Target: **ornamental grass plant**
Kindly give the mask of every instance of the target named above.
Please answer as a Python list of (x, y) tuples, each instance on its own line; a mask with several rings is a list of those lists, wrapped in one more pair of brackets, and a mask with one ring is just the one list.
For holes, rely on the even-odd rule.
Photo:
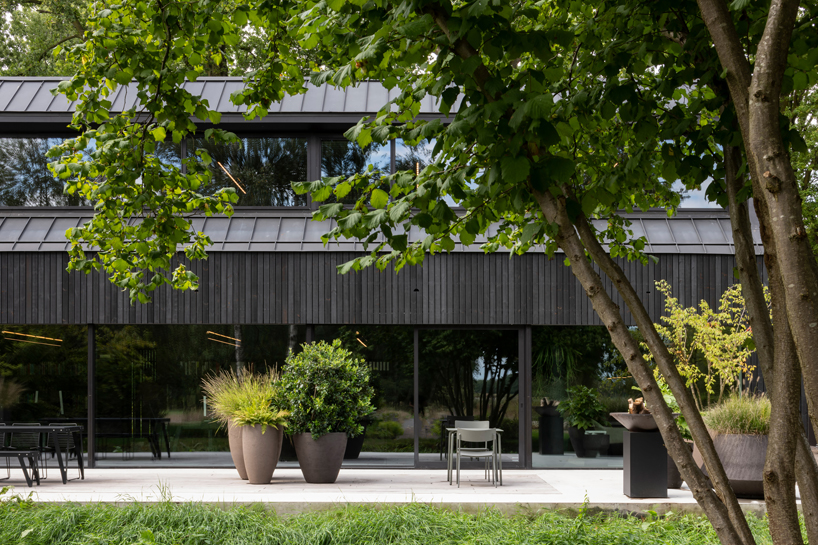
[(760, 395), (749, 395), (739, 396), (734, 394), (722, 402), (710, 408), (703, 413), (704, 422), (711, 430), (719, 434), (767, 435), (769, 431), (771, 408), (770, 400), (766, 396)]
[(202, 381), (202, 388), (208, 398), (209, 412), (213, 420), (225, 426), (230, 420), (236, 425), (241, 426), (261, 424), (265, 430), (268, 425), (276, 427), (284, 425), (288, 412), (273, 405), (276, 395), (276, 386), (279, 380), (279, 375), (273, 368), (261, 374), (245, 370), (236, 373), (232, 368), (205, 377)]

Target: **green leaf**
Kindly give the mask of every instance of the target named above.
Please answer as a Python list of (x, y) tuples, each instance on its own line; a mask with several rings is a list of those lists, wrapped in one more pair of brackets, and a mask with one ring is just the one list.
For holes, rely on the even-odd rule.
[(562, 183), (567, 183), (573, 175), (575, 171), (575, 165), (573, 161), (569, 159), (557, 156), (553, 156), (546, 159), (544, 163), (544, 168), (548, 171), (551, 178)]
[(166, 132), (165, 128), (161, 127), (158, 127), (151, 131), (151, 133), (156, 141), (161, 142), (165, 140), (166, 136)]
[(374, 189), (372, 192), (370, 201), (373, 207), (378, 208), (382, 208), (387, 206), (389, 199), (389, 195), (384, 191), (380, 189)]
[(523, 181), (527, 179), (530, 171), (530, 164), (527, 158), (522, 156), (518, 156), (516, 157), (503, 157), (501, 160), (501, 167), (504, 180), (508, 183), (515, 183)]

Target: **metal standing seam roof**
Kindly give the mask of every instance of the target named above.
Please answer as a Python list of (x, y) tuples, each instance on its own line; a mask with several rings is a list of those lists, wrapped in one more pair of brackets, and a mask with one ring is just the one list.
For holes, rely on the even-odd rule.
[[(254, 252), (281, 252), (364, 251), (361, 241), (331, 242), (325, 247), (320, 237), (336, 225), (330, 220), (320, 222), (312, 221), (308, 210), (244, 209), (238, 208), (232, 217), (197, 217), (193, 219), (194, 228), (207, 234), (214, 243), (208, 251)], [(734, 250), (729, 217), (724, 210), (681, 211), (676, 217), (669, 218), (661, 211), (629, 215), (635, 237), (645, 236), (648, 242), (646, 252), (652, 254), (733, 254)], [(86, 208), (0, 208), (0, 252), (30, 251), (57, 252), (68, 250), (69, 245), (65, 238), (65, 230), (79, 226), (90, 219), (92, 211)], [(479, 247), (485, 241), (485, 237), (478, 237), (474, 244), (467, 246), (456, 243), (455, 252), (483, 252)], [(753, 232), (757, 255), (763, 254), (757, 224), (753, 224)], [(419, 240), (425, 236), (419, 229), (413, 228), (409, 234), (409, 242)], [(541, 247), (534, 247), (531, 252), (543, 251)], [(595, 220), (599, 228), (605, 220)], [(496, 233), (496, 228), (490, 228), (490, 234)]]
[[(396, 87), (388, 91), (380, 82), (361, 82), (355, 87), (341, 89), (328, 84), (317, 86), (308, 83), (306, 93), (294, 96), (288, 95), (282, 101), (271, 104), (268, 117), (284, 114), (373, 114), (400, 93)], [(51, 91), (62, 81), (69, 79), (64, 77), (0, 77), (0, 114), (72, 114), (77, 102), (69, 102), (64, 95), (53, 95)], [(238, 107), (230, 101), (231, 94), (245, 87), (242, 79), (237, 77), (221, 77), (217, 78), (200, 78), (195, 82), (187, 82), (182, 86), (194, 95), (207, 99), (211, 108), (223, 114), (243, 114), (246, 110), (245, 106)], [(116, 112), (131, 108), (136, 100), (136, 84), (121, 86), (108, 98), (112, 103), (111, 111)], [(426, 96), (421, 103), (420, 114), (439, 114), (434, 97)]]

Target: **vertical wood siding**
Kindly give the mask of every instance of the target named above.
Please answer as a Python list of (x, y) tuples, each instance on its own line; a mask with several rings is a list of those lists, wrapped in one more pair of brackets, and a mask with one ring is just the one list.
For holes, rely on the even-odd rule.
[[(188, 264), (201, 280), (199, 292), (176, 292), (165, 286), (154, 292), (152, 304), (130, 306), (128, 298), (101, 274), (66, 273), (67, 254), (40, 252), (0, 252), (0, 324), (194, 324), (385, 324), (458, 325), (596, 325), (600, 323), (581, 287), (561, 259), (550, 260), (538, 253), (509, 258), (508, 254), (459, 253), (430, 256), (422, 267), (409, 267), (398, 273), (370, 269), (342, 276), (335, 273), (336, 266), (352, 258), (355, 254), (338, 252), (298, 253), (243, 253), (213, 252), (207, 261)], [(654, 289), (654, 280), (667, 279), (684, 305), (693, 305), (704, 299), (712, 305), (729, 285), (735, 283), (733, 255), (661, 255), (657, 264), (621, 263), (655, 320), (661, 314), (663, 302)], [(633, 323), (626, 308), (622, 313), (626, 323)], [(612, 293), (611, 282), (605, 277), (606, 288)], [(613, 298), (624, 308), (618, 296)]]

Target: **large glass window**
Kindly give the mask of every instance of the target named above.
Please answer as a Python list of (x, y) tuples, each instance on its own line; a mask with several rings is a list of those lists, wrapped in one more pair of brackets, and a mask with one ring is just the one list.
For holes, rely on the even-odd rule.
[[(639, 395), (631, 388), (636, 384), (629, 375), (623, 358), (615, 348), (606, 329), (600, 326), (544, 326), (532, 328), (532, 399), (534, 403), (532, 414), (532, 467), (537, 468), (622, 468), (623, 427), (608, 414), (612, 412), (628, 412), (628, 398)], [(589, 387), (605, 409), (594, 428), (585, 433), (597, 437), (589, 440), (603, 445), (600, 451), (576, 452), (576, 442), (584, 439), (571, 436), (569, 428), (556, 409), (557, 404), (570, 397), (569, 388), (573, 386)]]
[(401, 139), (397, 139), (395, 143), (395, 162), (397, 171), (402, 171), (409, 170), (418, 173), (431, 163), (433, 159), (432, 153), (434, 146), (434, 141), (429, 142), (424, 140), (414, 147), (407, 144)]
[(296, 195), (291, 185), (293, 181), (307, 181), (307, 140), (298, 138), (260, 137), (262, 138), (243, 138), (234, 143), (226, 144), (203, 139), (195, 139), (189, 147), (189, 155), (197, 149), (205, 150), (212, 158), (210, 169), (212, 176), (210, 186), (201, 189), (205, 193), (211, 194), (222, 188), (234, 188), (239, 196), (238, 206), (307, 206), (307, 195)]
[(419, 335), (419, 413), (421, 426), (419, 431), (419, 461), (426, 466), (444, 466), (447, 449), (446, 429), (458, 420), (489, 421), (489, 427), (502, 429), (501, 442), (504, 464), (519, 462), (519, 351), (517, 330), (420, 330)]
[(87, 415), (87, 332), (86, 326), (0, 326), (2, 333), (0, 340), (0, 422), (48, 423), (62, 419), (84, 419)]
[[(369, 172), (375, 179), (390, 173), (391, 150), (389, 145), (372, 144), (364, 148), (355, 143), (343, 140), (322, 141), (321, 154), (321, 177), (348, 177)], [(361, 194), (354, 191), (340, 198), (333, 197), (326, 202), (336, 201), (350, 204), (355, 203)]]
[(45, 156), (50, 148), (62, 142), (61, 138), (0, 138), (0, 206), (75, 206), (84, 204), (77, 195), (63, 195), (63, 182), (55, 178), (48, 168), (48, 164), (55, 160)]
[(305, 326), (259, 326), (255, 325), (209, 326), (192, 325), (130, 326), (98, 326), (96, 330), (97, 346), (97, 467), (129, 466), (181, 466), (232, 467), (226, 432), (207, 416), (207, 401), (201, 389), (202, 377), (221, 370), (249, 368), (260, 372), (283, 365), (288, 350), (295, 349), (305, 340)]
[(414, 416), (413, 403), (414, 381), (413, 328), (400, 326), (316, 326), (316, 339), (330, 342), (336, 338), (341, 339), (344, 347), (366, 361), (370, 370), (370, 379), (375, 391), (373, 402), (376, 408), (374, 415), (365, 421), (365, 432), (363, 436), (349, 439), (344, 466), (410, 466), (414, 465)]

